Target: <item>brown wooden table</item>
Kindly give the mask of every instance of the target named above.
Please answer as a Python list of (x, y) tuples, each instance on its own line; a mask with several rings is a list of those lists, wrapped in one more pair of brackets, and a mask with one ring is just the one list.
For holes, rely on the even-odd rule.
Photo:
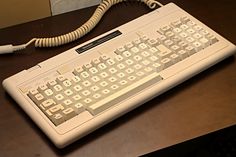
[[(166, 147), (231, 125), (236, 124), (236, 63), (234, 57), (231, 57), (171, 90), (147, 103), (69, 146), (61, 150), (57, 149), (44, 134), (32, 121), (5, 91), (0, 85), (0, 156), (4, 157), (23, 156), (21, 157), (58, 156), (81, 157), (116, 156), (136, 156)], [(109, 10), (100, 23), (92, 32), (81, 39), (70, 44), (60, 47), (48, 49), (36, 49), (32, 47), (26, 49), (24, 54), (4, 55), (0, 55), (0, 81), (24, 69), (26, 69), (36, 64), (79, 44), (97, 36), (111, 29), (127, 22), (141, 15), (150, 12), (146, 6), (133, 2), (118, 5)], [(65, 14), (36, 21), (0, 30), (0, 45), (10, 43), (19, 44), (24, 43), (33, 37), (44, 37), (58, 35), (72, 30), (87, 20), (96, 8), (92, 7)], [(236, 0), (217, 1), (213, 0), (172, 0), (172, 1), (209, 26), (236, 44)], [(170, 0), (160, 1), (167, 4)]]

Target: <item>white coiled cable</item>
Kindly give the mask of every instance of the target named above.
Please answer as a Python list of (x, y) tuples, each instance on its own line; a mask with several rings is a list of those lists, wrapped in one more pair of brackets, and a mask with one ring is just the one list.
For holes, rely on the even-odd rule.
[[(97, 8), (93, 14), (87, 22), (86, 22), (81, 26), (75, 30), (69, 33), (55, 37), (47, 38), (35, 38), (31, 39), (28, 43), (16, 46), (8, 45), (6, 45), (12, 47), (11, 51), (13, 52), (14, 51), (20, 50), (25, 48), (32, 43), (36, 44), (35, 45), (35, 47), (54, 47), (66, 44), (76, 40), (80, 38), (92, 30), (98, 23), (107, 10), (112, 6), (121, 2), (127, 1), (129, 0), (102, 0), (102, 1)], [(151, 9), (157, 8), (156, 7), (157, 5), (162, 6), (163, 6), (161, 3), (154, 0), (136, 0), (144, 3)], [(11, 52), (6, 52), (9, 53)], [(1, 45), (0, 48), (1, 49)], [(1, 54), (1, 50), (0, 51)]]

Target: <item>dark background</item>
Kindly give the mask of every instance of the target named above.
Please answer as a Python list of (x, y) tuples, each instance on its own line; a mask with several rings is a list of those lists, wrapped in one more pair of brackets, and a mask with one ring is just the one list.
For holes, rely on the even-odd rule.
[[(89, 156), (94, 157), (103, 156), (137, 156), (175, 144), (232, 125), (236, 123), (236, 65), (234, 57), (231, 57), (216, 65), (182, 84), (125, 115), (92, 133), (80, 140), (61, 150), (57, 149), (44, 134), (31, 120), (6, 92), (0, 87), (0, 156), (5, 157), (20, 156), (24, 157), (55, 156), (61, 156), (76, 157), (81, 156), (85, 157)], [(30, 47), (23, 51), (25, 54), (20, 54), (0, 55), (0, 83), (6, 78), (22, 70), (30, 68), (40, 62), (99, 35), (129, 21), (149, 12), (149, 8), (139, 3), (132, 2), (119, 4), (111, 8), (105, 15), (97, 27), (90, 33), (83, 38), (61, 47), (37, 49)], [(96, 7), (91, 7), (69, 13), (3, 29), (0, 29), (0, 45), (12, 43), (16, 45), (24, 43), (34, 37), (43, 37), (54, 36), (71, 31), (85, 22), (92, 14)], [(236, 45), (236, 0), (231, 0), (159, 0), (164, 4), (173, 2), (226, 38)]]

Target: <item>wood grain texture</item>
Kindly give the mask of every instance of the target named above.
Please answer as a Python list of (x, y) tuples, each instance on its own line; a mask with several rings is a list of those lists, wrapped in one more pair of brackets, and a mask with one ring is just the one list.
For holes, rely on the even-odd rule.
[[(61, 150), (57, 149), (44, 134), (31, 120), (5, 91), (0, 85), (0, 146), (0, 157), (10, 157), (14, 156), (35, 157), (46, 156), (55, 157), (59, 156), (76, 157), (80, 156), (87, 157), (133, 156), (137, 156), (175, 144), (234, 124), (236, 123), (236, 63), (234, 57), (230, 57), (202, 73), (125, 115), (92, 133), (80, 140)], [(79, 44), (95, 37), (107, 31), (144, 14), (150, 12), (147, 7), (138, 3), (123, 3), (110, 9), (99, 24), (92, 32), (81, 39), (70, 44), (60, 47), (48, 49), (35, 49), (33, 46), (25, 50), (25, 54), (3, 55), (0, 56), (0, 81), (20, 71), (31, 67), (36, 64)], [(41, 37), (52, 36), (67, 32), (72, 30), (86, 21), (96, 8), (92, 7), (65, 14), (36, 21), (4, 29), (0, 29), (0, 45), (10, 43), (18, 44), (23, 43), (34, 37)], [(228, 39), (236, 45), (236, 21), (234, 16), (236, 13), (236, 0), (215, 1), (211, 0), (206, 1), (202, 0), (172, 0), (172, 1)], [(167, 4), (170, 0), (160, 1)]]

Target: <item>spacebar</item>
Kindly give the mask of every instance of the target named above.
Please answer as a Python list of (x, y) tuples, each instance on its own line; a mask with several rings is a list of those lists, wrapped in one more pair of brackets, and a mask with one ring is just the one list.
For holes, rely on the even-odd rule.
[(87, 109), (92, 115), (96, 115), (110, 107), (133, 95), (149, 86), (158, 82), (163, 79), (162, 78), (162, 77), (158, 74), (160, 73), (153, 73), (149, 75), (132, 84), (111, 95), (100, 101), (94, 104), (87, 107)]

